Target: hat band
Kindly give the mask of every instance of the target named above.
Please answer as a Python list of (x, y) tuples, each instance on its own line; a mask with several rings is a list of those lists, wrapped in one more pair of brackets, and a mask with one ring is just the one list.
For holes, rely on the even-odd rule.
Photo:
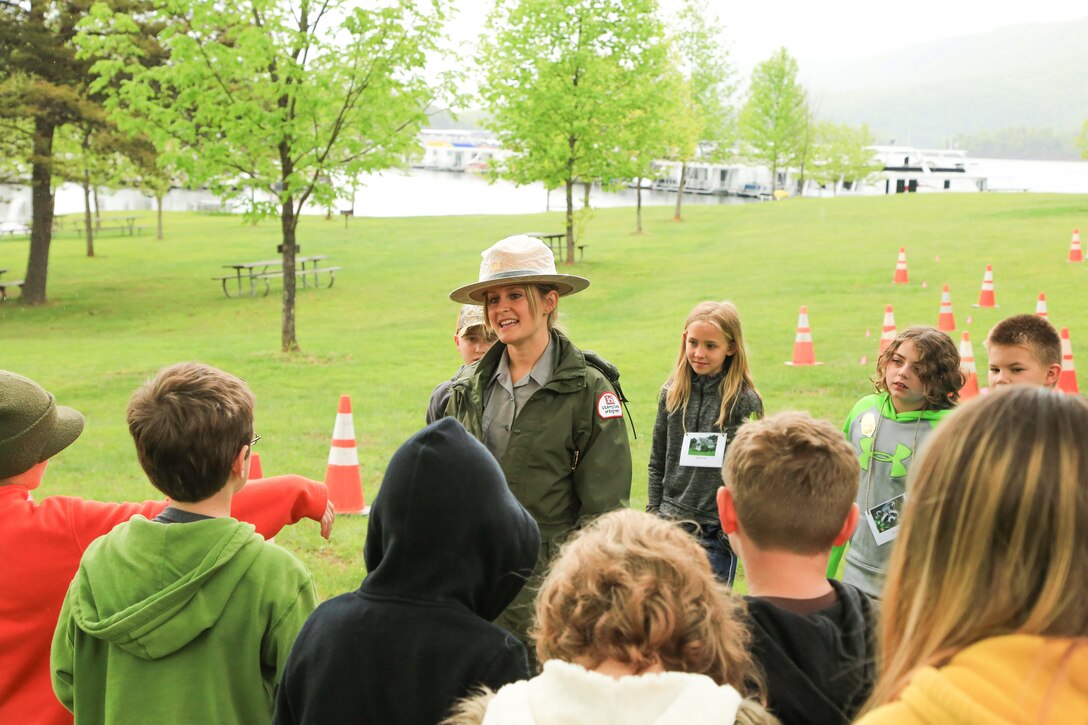
[(557, 272), (542, 272), (534, 270), (515, 270), (503, 272), (495, 273), (487, 277), (480, 280), (480, 282), (489, 282), (509, 278), (531, 276), (556, 276)]

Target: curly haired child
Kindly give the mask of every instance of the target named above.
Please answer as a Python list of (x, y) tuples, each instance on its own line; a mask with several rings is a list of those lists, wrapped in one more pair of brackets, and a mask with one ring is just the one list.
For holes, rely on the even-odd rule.
[(538, 657), (544, 664), (540, 675), (463, 702), (449, 723), (481, 722), (485, 724), (582, 722), (635, 724), (696, 722), (716, 724), (777, 722), (754, 697), (762, 698), (763, 686), (748, 650), (750, 636), (743, 621), (743, 605), (714, 576), (698, 543), (676, 524), (634, 510), (621, 510), (602, 515), (564, 545), (537, 594), (534, 632)]
[[(861, 470), (857, 502), (860, 508), (860, 520), (846, 552), (842, 580), (873, 596), (880, 596), (894, 540), (899, 532), (900, 517), (904, 506), (906, 476), (920, 448), (939, 421), (946, 417), (957, 401), (965, 379), (961, 371), (958, 349), (947, 334), (932, 327), (918, 326), (901, 332), (879, 357), (874, 382), (876, 392), (859, 400), (845, 420), (843, 430), (856, 450)], [(836, 547), (830, 559), (828, 575), (833, 576), (842, 557), (842, 547)]]

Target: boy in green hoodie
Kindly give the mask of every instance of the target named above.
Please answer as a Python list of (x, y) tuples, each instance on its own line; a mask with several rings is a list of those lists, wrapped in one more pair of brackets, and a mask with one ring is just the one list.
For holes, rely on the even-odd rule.
[(260, 438), (253, 433), (253, 395), (243, 381), (216, 368), (196, 363), (182, 363), (166, 368), (133, 395), (128, 408), (128, 422), (141, 464), (153, 485), (170, 498), (172, 504), (152, 520), (137, 515), (88, 547), (63, 604), (52, 645), (53, 690), (79, 723), (132, 722), (267, 722), (271, 719), (276, 684), (299, 629), (318, 602), (311, 575), (302, 563), (290, 553), (264, 541), (253, 528), (230, 517), (231, 499), (247, 480), (252, 445)]

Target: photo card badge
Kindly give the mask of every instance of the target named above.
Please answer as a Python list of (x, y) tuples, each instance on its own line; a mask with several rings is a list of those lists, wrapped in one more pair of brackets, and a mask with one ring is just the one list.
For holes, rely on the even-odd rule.
[(702, 433), (686, 433), (683, 441), (679, 463), (682, 466), (716, 468), (720, 468), (723, 462), (726, 445), (726, 435), (722, 433), (706, 432)]
[(898, 536), (902, 514), (905, 507), (905, 493), (879, 504), (869, 509), (865, 517), (878, 545), (883, 545), (892, 541)]

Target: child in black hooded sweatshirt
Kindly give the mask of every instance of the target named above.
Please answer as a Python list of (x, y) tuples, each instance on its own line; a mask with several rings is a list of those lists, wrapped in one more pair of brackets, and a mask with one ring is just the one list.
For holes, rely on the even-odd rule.
[(335, 597), (319, 606), (306, 622), (290, 654), (278, 691), (274, 723), (436, 723), (444, 718), (453, 702), (481, 684), (492, 689), (530, 676), (526, 651), (521, 642), (491, 622), (515, 597), (534, 568), (541, 543), (536, 523), (511, 493), (495, 458), (453, 418), (443, 418), (411, 437), (392, 457), (371, 511), (363, 556), (369, 573), (358, 590)]

